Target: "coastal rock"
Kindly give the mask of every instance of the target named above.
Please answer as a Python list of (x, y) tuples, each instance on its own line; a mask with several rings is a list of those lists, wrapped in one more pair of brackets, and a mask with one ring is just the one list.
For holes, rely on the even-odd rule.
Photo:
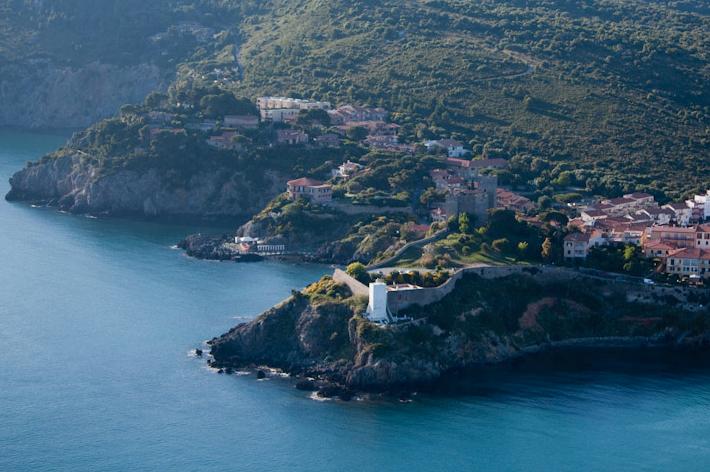
[[(424, 308), (415, 309), (416, 322), (383, 326), (371, 322), (362, 316), (365, 307), (352, 298), (341, 301), (328, 301), (308, 295), (312, 290), (298, 293), (250, 322), (241, 324), (210, 342), (215, 366), (222, 368), (229, 366), (267, 365), (280, 368), (287, 372), (317, 379), (315, 383), (300, 381), (296, 388), (307, 390), (317, 387), (320, 397), (348, 396), (352, 391), (393, 393), (397, 395), (433, 385), (449, 374), (483, 366), (498, 365), (552, 349), (625, 348), (635, 349), (657, 347), (708, 350), (710, 346), (710, 311), (687, 311), (673, 304), (668, 306), (653, 305), (654, 313), (647, 316), (649, 306), (626, 301), (624, 294), (634, 291), (661, 290), (668, 294), (683, 291), (637, 285), (628, 287), (612, 280), (598, 284), (600, 298), (587, 294), (577, 296), (569, 288), (580, 282), (581, 273), (571, 271), (563, 273), (558, 271), (557, 281), (544, 271), (506, 275), (491, 280), (472, 274), (459, 278), (453, 291), (442, 300)], [(499, 294), (516, 290), (516, 301), (512, 304)], [(710, 301), (710, 293), (699, 291), (694, 296)], [(639, 314), (633, 317), (619, 317), (620, 312)]]
[(175, 185), (164, 171), (154, 168), (141, 170), (123, 169), (108, 171), (96, 167), (92, 158), (78, 151), (64, 155), (48, 157), (30, 165), (14, 174), (10, 180), (11, 189), (5, 198), (9, 200), (42, 202), (73, 213), (88, 213), (102, 215), (152, 217), (166, 217), (196, 219), (227, 218), (240, 219), (259, 210), (280, 191), (283, 178), (270, 172), (266, 177), (272, 184), (258, 187), (245, 179), (242, 174), (218, 169), (199, 172), (192, 176), (183, 184)]
[(315, 382), (311, 380), (307, 379), (301, 379), (295, 384), (295, 388), (302, 391), (316, 391), (318, 388)]

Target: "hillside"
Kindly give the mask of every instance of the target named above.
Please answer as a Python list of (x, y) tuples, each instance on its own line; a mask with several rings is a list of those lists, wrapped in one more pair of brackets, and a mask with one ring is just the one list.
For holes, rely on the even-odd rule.
[(675, 195), (707, 183), (710, 74), (708, 63), (710, 20), (703, 2), (652, 3), (630, 0), (618, 2), (587, 0), (573, 2), (553, 1), (396, 1), (325, 2), (303, 1), (271, 1), (268, 13), (252, 16), (243, 27), (246, 40), (242, 53), (247, 93), (282, 93), (383, 105), (402, 114), (399, 120), (408, 134), (423, 137), (453, 133), (472, 142), (475, 151), (511, 157), (518, 164), (507, 180), (522, 185), (538, 176), (537, 186), (548, 186), (563, 170), (573, 171), (573, 184), (609, 195), (641, 186)]
[(0, 104), (0, 126), (32, 128), (80, 128), (114, 115), (122, 104), (141, 102), (152, 91), (166, 89), (175, 79), (179, 66), (193, 61), (209, 62), (225, 48), (234, 46), (234, 35), (240, 18), (235, 8), (218, 6), (220, 2), (205, 1), (180, 1), (143, 2), (134, 0), (60, 0), (51, 2), (2, 0), (0, 4)]
[(666, 199), (677, 199), (705, 188), (708, 182), (710, 113), (709, 20), (707, 5), (699, 0), (664, 2), (585, 0), (486, 1), (473, 3), (459, 0), (356, 1), (278, 0), (255, 2), (178, 0), (154, 3), (105, 1), (16, 2), (0, 1), (0, 57), (2, 66), (0, 126), (82, 126), (115, 112), (122, 102), (138, 103), (152, 89), (188, 89), (197, 84), (217, 85), (244, 97), (272, 94), (311, 97), (342, 103), (381, 105), (392, 111), (404, 141), (414, 142), (436, 137), (452, 137), (468, 142), (476, 155), (509, 158), (511, 169), (498, 173), (501, 184), (537, 193), (581, 191), (612, 196), (641, 189)]

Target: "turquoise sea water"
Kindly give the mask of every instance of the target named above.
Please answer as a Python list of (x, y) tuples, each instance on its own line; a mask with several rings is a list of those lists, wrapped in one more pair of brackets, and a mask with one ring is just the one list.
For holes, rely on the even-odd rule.
[[(704, 470), (710, 468), (710, 371), (681, 362), (654, 362), (642, 368), (633, 363), (615, 369), (566, 367), (554, 372), (534, 371), (488, 375), (446, 395), (418, 395), (412, 403), (317, 402), (279, 378), (257, 382), (253, 376), (220, 376), (205, 369), (203, 361), (188, 356), (188, 351), (240, 321), (252, 317), (328, 270), (325, 266), (267, 263), (245, 265), (194, 261), (169, 247), (183, 236), (200, 228), (80, 217), (3, 201), (0, 208), (0, 471), (267, 471), (670, 470)], [(7, 193), (7, 178), (26, 161), (60, 145), (66, 136), (0, 131), (0, 193)]]

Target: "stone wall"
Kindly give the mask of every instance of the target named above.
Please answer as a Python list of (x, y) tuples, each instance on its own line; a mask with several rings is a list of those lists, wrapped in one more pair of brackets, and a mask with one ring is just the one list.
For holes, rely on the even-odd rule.
[(506, 266), (483, 266), (460, 269), (445, 283), (438, 287), (389, 292), (388, 303), (392, 312), (396, 314), (415, 305), (425, 306), (439, 301), (452, 292), (459, 280), (466, 274), (475, 274), (488, 279), (501, 278), (516, 274), (525, 274), (542, 283), (564, 282), (578, 285), (581, 290), (594, 290), (606, 297), (625, 297), (627, 301), (641, 303), (666, 303), (675, 304), (691, 311), (701, 311), (710, 301), (710, 290), (687, 287), (663, 285), (650, 285), (643, 283), (643, 279), (639, 278), (593, 271), (582, 271), (571, 268), (552, 266), (508, 265)]
[(357, 205), (336, 201), (332, 201), (327, 204), (330, 207), (340, 211), (349, 215), (360, 215), (365, 214), (380, 215), (390, 213), (396, 213), (413, 214), (413, 210), (411, 206), (396, 207), (392, 206)]
[(370, 265), (366, 268), (370, 271), (387, 267), (396, 261), (404, 252), (413, 247), (420, 247), (435, 241), (442, 239), (448, 234), (448, 230), (444, 229), (428, 237), (407, 243), (396, 251), (394, 255), (386, 259)]
[(347, 286), (355, 296), (362, 296), (369, 297), (369, 291), (368, 287), (359, 281), (352, 277), (344, 271), (340, 269), (335, 269), (332, 277), (335, 282), (341, 283)]

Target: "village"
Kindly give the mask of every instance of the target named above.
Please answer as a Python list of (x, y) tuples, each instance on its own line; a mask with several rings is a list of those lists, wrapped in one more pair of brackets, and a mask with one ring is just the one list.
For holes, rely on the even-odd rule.
[[(255, 112), (185, 123), (183, 127), (167, 126), (175, 120), (175, 114), (153, 110), (146, 116), (152, 139), (164, 133), (179, 135), (191, 130), (205, 133), (207, 145), (219, 151), (236, 151), (243, 147), (242, 133), (266, 126), (272, 128), (273, 136), (267, 146), (304, 149), (337, 148), (348, 140), (370, 150), (412, 155), (422, 153), (436, 157), (440, 165), (427, 173), (434, 187), (429, 190), (437, 197), (428, 202), (428, 215), (415, 225), (424, 237), (435, 224), (443, 225), (462, 214), (470, 215), (479, 225), (485, 223), (490, 211), (497, 208), (509, 210), (533, 224), (539, 223), (535, 214), (539, 208), (530, 198), (498, 185), (496, 171), (508, 168), (509, 162), (502, 158), (475, 158), (464, 143), (450, 138), (411, 143), (401, 142), (398, 125), (389, 121), (389, 112), (381, 107), (370, 107), (345, 104), (334, 108), (329, 102), (286, 97), (258, 97)], [(605, 198), (580, 206), (559, 205), (557, 209), (568, 217), (562, 251), (564, 260), (573, 265), (584, 264), (590, 253), (600, 248), (618, 245), (639, 247), (645, 257), (655, 261), (654, 272), (675, 276), (687, 282), (698, 283), (710, 276), (710, 212), (710, 189), (703, 195), (695, 195), (686, 201), (661, 204), (651, 194), (638, 192), (615, 198)], [(331, 169), (330, 178), (321, 180), (305, 175), (294, 175), (283, 190), (291, 201), (305, 200), (315, 205), (331, 206), (346, 209), (350, 204), (334, 194), (334, 187), (368, 170), (365, 164), (349, 160)], [(281, 255), (291, 252), (287, 245), (249, 236), (235, 237), (232, 248), (242, 254)]]

